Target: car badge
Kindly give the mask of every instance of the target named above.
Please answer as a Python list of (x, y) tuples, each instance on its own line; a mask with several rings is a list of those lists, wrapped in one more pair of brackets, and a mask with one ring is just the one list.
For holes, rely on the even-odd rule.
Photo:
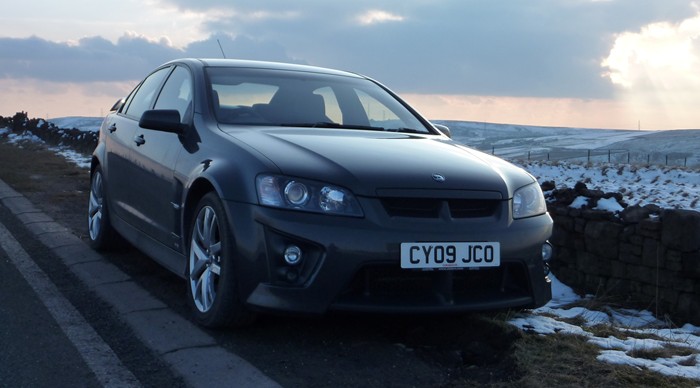
[(437, 173), (433, 173), (432, 176), (433, 180), (440, 183), (445, 181), (447, 179), (442, 175)]

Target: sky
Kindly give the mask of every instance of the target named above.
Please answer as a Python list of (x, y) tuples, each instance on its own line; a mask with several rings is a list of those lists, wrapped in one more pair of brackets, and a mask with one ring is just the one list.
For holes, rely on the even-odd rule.
[(700, 0), (364, 0), (346, 1), (314, 0), (61, 0), (4, 1), (0, 18), (0, 116), (26, 110), (30, 117), (101, 116), (153, 69), (166, 61), (182, 57), (222, 57), (222, 49), (227, 57), (300, 63), (358, 72), (381, 81), (432, 120), (456, 120), (551, 126), (623, 129), (661, 129), (700, 128), (700, 46)]

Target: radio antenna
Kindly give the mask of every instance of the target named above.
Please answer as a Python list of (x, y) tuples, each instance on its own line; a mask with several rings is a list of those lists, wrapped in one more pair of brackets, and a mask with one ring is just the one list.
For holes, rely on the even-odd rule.
[(217, 39), (217, 42), (218, 44), (224, 59), (226, 59), (227, 58), (225, 53), (223, 49), (219, 39)]

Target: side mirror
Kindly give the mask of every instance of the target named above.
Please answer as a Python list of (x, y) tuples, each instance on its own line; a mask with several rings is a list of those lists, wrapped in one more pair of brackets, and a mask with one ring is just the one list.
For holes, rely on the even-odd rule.
[(142, 128), (180, 134), (184, 133), (184, 127), (178, 110), (147, 110), (142, 115), (139, 121), (139, 126)]
[(447, 126), (439, 124), (433, 124), (435, 123), (431, 124), (438, 130), (446, 136), (450, 138), (452, 137), (451, 132), (451, 130)]

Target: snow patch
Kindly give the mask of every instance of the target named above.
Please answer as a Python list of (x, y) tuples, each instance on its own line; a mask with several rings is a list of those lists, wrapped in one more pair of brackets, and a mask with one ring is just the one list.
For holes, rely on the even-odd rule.
[[(579, 335), (587, 338), (589, 342), (602, 348), (597, 360), (605, 362), (643, 368), (670, 376), (700, 379), (700, 328), (687, 324), (680, 328), (668, 328), (650, 312), (627, 309), (614, 309), (608, 306), (602, 307), (603, 311), (580, 306), (568, 307), (573, 303), (580, 304), (590, 297), (582, 298), (575, 294), (572, 289), (559, 281), (554, 275), (550, 274), (553, 298), (547, 305), (515, 317), (508, 322), (525, 331), (545, 335), (560, 333), (566, 334)], [(635, 352), (664, 348), (669, 346), (696, 350), (693, 354), (685, 356), (676, 356), (651, 360), (634, 356)], [(586, 328), (598, 325), (609, 325), (631, 335), (627, 338), (605, 337), (598, 337)], [(568, 323), (573, 319), (579, 319), (583, 324)], [(636, 338), (644, 335), (652, 335), (656, 338)]]
[(622, 212), (624, 209), (618, 202), (615, 198), (611, 198), (607, 199), (602, 197), (598, 202), (594, 209), (599, 210), (603, 210), (608, 211), (612, 213)]

